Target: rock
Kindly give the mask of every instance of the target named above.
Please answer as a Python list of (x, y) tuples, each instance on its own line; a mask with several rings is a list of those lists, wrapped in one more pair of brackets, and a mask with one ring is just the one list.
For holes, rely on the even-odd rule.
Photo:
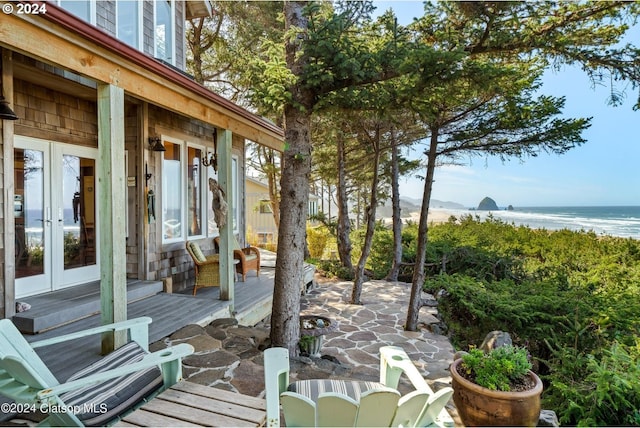
[(240, 360), (237, 355), (225, 350), (220, 350), (205, 354), (193, 354), (188, 356), (183, 359), (183, 364), (188, 366), (206, 368), (220, 368), (230, 366)]
[(234, 376), (230, 383), (237, 389), (239, 393), (252, 396), (258, 396), (264, 389), (264, 383), (256, 380), (260, 380), (264, 379), (264, 368), (250, 361), (245, 360), (240, 362), (239, 366), (234, 371)]
[(559, 427), (560, 425), (556, 413), (552, 410), (546, 410), (541, 410), (539, 420), (537, 426), (540, 427)]
[(331, 362), (338, 365), (340, 364), (340, 362), (335, 356), (329, 355), (323, 355), (322, 354), (321, 359), (330, 361)]
[(461, 358), (466, 355), (468, 355), (468, 352), (461, 350), (455, 353), (453, 357), (453, 361), (454, 361)]
[(196, 324), (191, 324), (184, 327), (172, 334), (169, 338), (171, 340), (177, 340), (190, 338), (204, 333), (204, 328)]
[(222, 328), (239, 325), (237, 319), (233, 318), (223, 318), (221, 319), (217, 319), (211, 322), (209, 325), (213, 327), (218, 327)]
[(499, 209), (495, 201), (489, 197), (485, 197), (479, 204), (477, 208), (477, 210), (495, 210), (493, 211), (499, 210)]
[(358, 341), (371, 342), (377, 340), (377, 336), (372, 332), (362, 331), (358, 332), (355, 332), (348, 335), (346, 339), (357, 342)]
[(492, 331), (487, 335), (482, 343), (479, 348), (485, 352), (488, 352), (496, 348), (507, 345), (512, 345), (512, 340), (510, 334), (506, 332), (498, 331)]
[(183, 340), (176, 340), (174, 344), (181, 343), (187, 343), (193, 346), (196, 353), (203, 352), (208, 352), (216, 350), (222, 348), (222, 342), (206, 334), (202, 334)]
[(223, 340), (227, 338), (227, 332), (224, 328), (216, 327), (209, 325), (205, 328), (206, 333), (212, 337), (219, 340)]
[(188, 381), (202, 385), (211, 386), (217, 382), (222, 381), (227, 381), (230, 379), (226, 375), (226, 368), (218, 368), (216, 369), (207, 369), (196, 372), (187, 377)]

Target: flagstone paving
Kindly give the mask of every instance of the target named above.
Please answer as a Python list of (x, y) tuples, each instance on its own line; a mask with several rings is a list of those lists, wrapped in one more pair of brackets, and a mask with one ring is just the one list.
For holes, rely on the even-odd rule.
[[(437, 330), (437, 309), (428, 307), (421, 308), (418, 332), (403, 331), (410, 293), (410, 284), (384, 281), (369, 281), (364, 284), (362, 292), (362, 305), (348, 304), (352, 289), (352, 282), (319, 280), (317, 286), (301, 298), (301, 314), (326, 316), (337, 324), (336, 329), (326, 335), (320, 358), (302, 356), (291, 360), (291, 380), (318, 378), (346, 378), (377, 381), (379, 376), (379, 348), (388, 344), (402, 347), (435, 390), (450, 384), (448, 368), (453, 359), (454, 350), (447, 337), (431, 332)], [(264, 397), (264, 377), (262, 351), (269, 346), (269, 324), (264, 322), (254, 327), (238, 326), (234, 319), (217, 320), (205, 327), (190, 325), (162, 340), (151, 345), (151, 351), (170, 345), (185, 342), (191, 343), (196, 349), (195, 354), (183, 360), (183, 375), (193, 382), (259, 397)], [(404, 380), (398, 388), (403, 394), (412, 391), (409, 382)], [(451, 404), (450, 410), (455, 418), (455, 410)]]

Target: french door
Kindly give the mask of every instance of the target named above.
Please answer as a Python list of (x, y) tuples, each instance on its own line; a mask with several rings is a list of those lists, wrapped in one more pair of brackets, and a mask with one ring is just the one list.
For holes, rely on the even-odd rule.
[(31, 138), (16, 136), (14, 152), (14, 191), (16, 298), (59, 289), (100, 278), (98, 249), (96, 169), (97, 149), (69, 145)]

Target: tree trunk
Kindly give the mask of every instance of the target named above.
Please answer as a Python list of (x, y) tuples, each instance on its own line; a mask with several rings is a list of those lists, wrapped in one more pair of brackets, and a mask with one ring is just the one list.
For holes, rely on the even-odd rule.
[(391, 149), (391, 160), (392, 174), (391, 178), (392, 200), (392, 210), (393, 250), (393, 257), (392, 266), (386, 278), (388, 281), (397, 281), (402, 261), (402, 225), (399, 188), (399, 169), (398, 152), (399, 148), (396, 140), (395, 129), (392, 128), (391, 133), (392, 142)]
[(205, 18), (191, 20), (192, 39), (193, 43), (191, 49), (193, 57), (192, 64), (194, 76), (194, 80), (199, 83), (204, 84), (202, 52), (202, 30), (205, 22)]
[[(292, 98), (291, 102), (284, 106), (285, 139), (288, 145), (283, 155), (281, 186), (280, 221), (271, 323), (271, 345), (288, 348), (290, 356), (297, 356), (300, 333), (299, 317), (300, 307), (300, 288), (303, 278), (303, 268), (311, 163), (311, 143), (310, 136), (311, 114), (314, 96), (310, 90), (306, 89), (304, 83), (298, 80), (289, 88)], [(287, 66), (295, 76), (300, 76), (308, 58), (301, 50), (302, 40), (309, 21), (301, 13), (306, 4), (302, 2), (284, 2), (284, 10), (286, 31), (299, 28), (299, 36), (287, 38), (285, 48)]]
[(424, 266), (426, 259), (426, 252), (428, 237), (428, 215), (437, 155), (438, 141), (438, 129), (432, 129), (427, 162), (427, 169), (420, 215), (417, 243), (416, 259), (414, 270), (409, 306), (405, 326), (405, 330), (410, 331), (416, 331), (417, 327), (420, 308), (423, 306), (421, 295), (425, 277), (424, 270)]
[(268, 183), (270, 205), (275, 225), (278, 229), (280, 222), (279, 197), (280, 192), (278, 190), (277, 184), (279, 176), (279, 171), (276, 165), (275, 152), (274, 150), (263, 146), (259, 146), (257, 151), (260, 157), (260, 164), (262, 168), (262, 172), (266, 174)]
[(371, 250), (375, 228), (376, 218), (376, 211), (378, 203), (378, 197), (377, 199), (378, 190), (380, 154), (379, 145), (379, 129), (376, 134), (376, 140), (374, 144), (375, 149), (375, 153), (373, 169), (373, 175), (371, 184), (369, 205), (365, 208), (366, 222), (366, 230), (364, 242), (361, 255), (356, 266), (354, 282), (350, 304), (362, 305), (361, 298), (362, 287), (365, 278), (364, 271), (365, 265)]
[(337, 245), (339, 258), (342, 266), (350, 272), (353, 272), (353, 265), (351, 259), (352, 244), (350, 238), (351, 225), (349, 215), (348, 200), (347, 196), (345, 147), (343, 138), (340, 134), (337, 139), (337, 172), (338, 176), (337, 189), (338, 212), (337, 227)]

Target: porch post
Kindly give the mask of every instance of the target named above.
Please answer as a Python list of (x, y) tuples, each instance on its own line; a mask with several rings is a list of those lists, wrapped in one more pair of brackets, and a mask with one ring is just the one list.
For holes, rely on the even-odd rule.
[(219, 183), (225, 191), (228, 208), (227, 222), (225, 226), (220, 229), (220, 274), (221, 278), (220, 297), (221, 300), (231, 300), (230, 311), (234, 312), (234, 277), (233, 250), (232, 246), (233, 238), (233, 203), (234, 199), (232, 182), (232, 169), (231, 165), (232, 155), (232, 132), (228, 130), (224, 130), (218, 129), (218, 140), (217, 145), (219, 161), (219, 168), (218, 175)]
[[(1, 169), (3, 176), (3, 186), (0, 186), (3, 190), (3, 210), (2, 215), (4, 224), (2, 237), (3, 261), (4, 270), (2, 276), (4, 286), (1, 292), (3, 300), (0, 310), (0, 318), (11, 318), (15, 313), (15, 222), (13, 210), (14, 188), (14, 126), (13, 121), (5, 120), (0, 122), (1, 131), (0, 136), (1, 153), (3, 157)], [(5, 99), (13, 105), (14, 94), (13, 89), (13, 77), (12, 54), (10, 50), (0, 48), (1, 85)]]
[[(101, 307), (102, 323), (106, 324), (127, 320), (125, 224), (126, 220), (124, 140), (124, 90), (113, 85), (98, 83), (98, 140), (99, 154), (98, 165), (99, 199), (98, 205), (99, 211), (100, 268), (101, 274)], [(107, 353), (125, 344), (127, 340), (126, 331), (115, 333), (104, 333), (102, 339), (102, 353)]]

